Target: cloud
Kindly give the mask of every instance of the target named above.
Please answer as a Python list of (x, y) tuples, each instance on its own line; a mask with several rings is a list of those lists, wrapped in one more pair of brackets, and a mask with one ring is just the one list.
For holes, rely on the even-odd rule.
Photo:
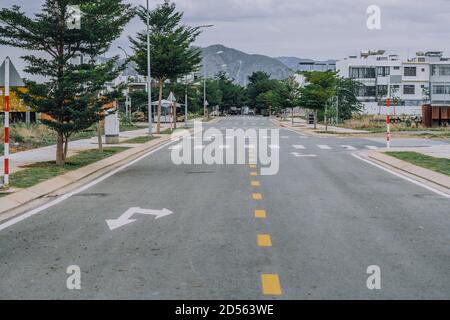
[[(203, 46), (219, 43), (251, 53), (258, 53), (273, 56), (294, 56), (319, 59), (335, 58), (339, 59), (363, 49), (385, 49), (403, 55), (414, 54), (415, 50), (442, 49), (450, 53), (450, 44), (446, 41), (450, 34), (448, 23), (450, 0), (305, 0), (176, 0), (177, 8), (184, 12), (184, 22), (191, 25), (214, 24), (214, 28), (206, 29), (195, 44)], [(371, 31), (366, 28), (366, 8), (373, 3), (381, 8), (382, 29), (378, 31)], [(117, 45), (128, 46), (128, 35), (132, 35), (145, 27), (139, 20), (135, 19), (127, 27), (124, 33), (112, 46), (111, 54), (124, 54), (117, 49)], [(35, 12), (44, 0), (1, 0), (4, 7), (9, 7), (14, 4), (20, 5), (28, 12)], [(0, 60), (6, 53), (17, 56), (17, 50), (0, 48)], [(145, 0), (125, 0), (135, 5), (145, 5)], [(150, 0), (152, 8), (163, 1)]]

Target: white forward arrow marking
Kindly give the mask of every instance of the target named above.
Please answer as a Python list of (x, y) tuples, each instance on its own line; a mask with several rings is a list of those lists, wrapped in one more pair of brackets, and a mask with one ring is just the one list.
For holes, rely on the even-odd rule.
[(111, 231), (122, 227), (129, 224), (134, 223), (137, 219), (131, 219), (132, 216), (136, 214), (147, 215), (151, 215), (156, 217), (156, 220), (173, 214), (173, 212), (165, 208), (162, 210), (143, 209), (135, 207), (128, 210), (117, 219), (113, 220), (106, 220), (107, 224)]

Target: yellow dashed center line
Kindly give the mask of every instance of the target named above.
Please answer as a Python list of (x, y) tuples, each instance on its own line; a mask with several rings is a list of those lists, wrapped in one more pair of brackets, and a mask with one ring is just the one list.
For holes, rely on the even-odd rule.
[(261, 219), (265, 219), (266, 217), (266, 211), (264, 210), (255, 210), (255, 217)]
[(271, 236), (267, 234), (259, 234), (261, 235), (257, 235), (257, 242), (258, 246), (263, 247), (272, 247), (272, 243)]
[(259, 181), (251, 181), (251, 186), (254, 187), (260, 187), (261, 185)]
[[(282, 291), (278, 274), (262, 274), (261, 277), (262, 293), (266, 296), (278, 296), (282, 295)], [(270, 234), (257, 234), (257, 245), (260, 247), (272, 247), (272, 240)], [(255, 218), (261, 219), (265, 219), (267, 216), (266, 211), (262, 209), (254, 209)], [(257, 164), (253, 164), (256, 160), (253, 155), (250, 154), (250, 159), (249, 169), (257, 169)], [(252, 193), (253, 200), (262, 200), (263, 198), (262, 193)], [(260, 187), (261, 185), (260, 181), (252, 180), (250, 185), (255, 188)], [(258, 171), (251, 171), (250, 176), (254, 177), (258, 176)]]
[(279, 280), (279, 276), (276, 274), (264, 274), (261, 276), (262, 288), (263, 294), (266, 295), (278, 296), (282, 294), (281, 289), (280, 281)]
[(262, 194), (258, 193), (253, 193), (252, 196), (253, 200), (262, 200)]

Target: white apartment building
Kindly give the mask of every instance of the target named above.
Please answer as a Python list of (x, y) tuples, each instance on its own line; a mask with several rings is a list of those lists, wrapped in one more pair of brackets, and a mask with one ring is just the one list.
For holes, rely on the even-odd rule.
[(410, 115), (421, 114), (421, 106), (426, 103), (439, 104), (450, 103), (450, 60), (442, 57), (442, 51), (418, 52), (416, 57), (403, 61), (396, 55), (386, 55), (384, 50), (362, 52), (360, 56), (351, 56), (337, 62), (337, 68), (339, 76), (352, 78), (362, 83), (358, 97), (364, 106), (364, 112), (370, 114), (385, 114), (388, 86), (390, 86), (393, 101), (392, 110), (393, 114), (406, 114)]

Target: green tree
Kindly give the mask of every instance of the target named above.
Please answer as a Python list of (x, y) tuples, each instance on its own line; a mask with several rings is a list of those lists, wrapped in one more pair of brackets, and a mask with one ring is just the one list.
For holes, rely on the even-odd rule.
[(338, 117), (339, 121), (351, 119), (353, 114), (362, 110), (362, 104), (357, 97), (357, 93), (361, 84), (353, 79), (349, 78), (337, 78), (336, 89), (336, 94), (338, 98), (337, 103), (338, 111)]
[(275, 89), (280, 101), (280, 109), (284, 110), (288, 109), (291, 111), (292, 119), (292, 124), (294, 121), (293, 115), (294, 113), (294, 109), (300, 105), (300, 84), (296, 80), (293, 76), (279, 82)]
[[(249, 78), (249, 83), (247, 89), (248, 98), (253, 107), (255, 107), (260, 114), (263, 108), (267, 110), (268, 106), (265, 102), (270, 95), (265, 96), (261, 96), (261, 95), (273, 90), (278, 86), (278, 80), (270, 79), (270, 75), (264, 72), (259, 71), (252, 74)], [(276, 95), (273, 91), (271, 95)], [(276, 105), (272, 105), (273, 108)], [(275, 98), (275, 96), (272, 97)]]
[(276, 91), (275, 90), (271, 90), (262, 93), (256, 98), (255, 102), (257, 106), (261, 108), (260, 110), (268, 110), (268, 114), (270, 117), (273, 113), (273, 111), (279, 111), (281, 108), (281, 104), (280, 97)]
[[(184, 14), (176, 11), (176, 5), (166, 0), (163, 4), (158, 5), (156, 9), (149, 12), (150, 20), (150, 32), (152, 75), (158, 81), (159, 89), (159, 97), (157, 127), (157, 133), (160, 133), (161, 103), (165, 81), (180, 78), (184, 75), (198, 70), (201, 60), (201, 51), (197, 48), (190, 47), (200, 33), (199, 28), (186, 26), (181, 23)], [(138, 72), (143, 75), (147, 75), (147, 32), (143, 31), (138, 33), (135, 38), (130, 37), (134, 52), (132, 60), (136, 62)], [(147, 20), (147, 9), (141, 6), (138, 10), (138, 16), (145, 25)]]
[(316, 111), (316, 120), (317, 118), (317, 114), (320, 112), (325, 122), (328, 123), (327, 112), (327, 106), (329, 105), (331, 98), (335, 95), (337, 79), (336, 73), (331, 71), (321, 72), (319, 71), (303, 72), (308, 84), (300, 89), (300, 105), (305, 108)]
[[(134, 9), (120, 0), (93, 0), (89, 1), (73, 0), (45, 0), (41, 12), (30, 18), (17, 5), (9, 9), (5, 8), (0, 11), (0, 44), (44, 53), (41, 58), (31, 54), (23, 57), (28, 66), (24, 69), (27, 73), (44, 77), (44, 82), (25, 81), (30, 92), (21, 95), (21, 98), (38, 112), (46, 114), (52, 118), (41, 121), (57, 132), (57, 142), (56, 161), (58, 165), (64, 165), (67, 153), (69, 137), (74, 133), (90, 127), (100, 119), (102, 106), (113, 99), (115, 94), (105, 93), (105, 82), (115, 79), (119, 72), (114, 66), (117, 57), (103, 64), (96, 64), (93, 58), (106, 52), (112, 41), (119, 37), (124, 27), (135, 14)], [(79, 5), (82, 11), (81, 29), (69, 29), (66, 22), (70, 16), (69, 5)], [(86, 63), (74, 64), (73, 59), (80, 55), (90, 57)]]
[(242, 87), (234, 83), (232, 79), (230, 79), (224, 71), (220, 71), (215, 77), (219, 85), (219, 89), (221, 92), (222, 96), (221, 111), (228, 111), (232, 107), (244, 106), (247, 102), (246, 90)]

